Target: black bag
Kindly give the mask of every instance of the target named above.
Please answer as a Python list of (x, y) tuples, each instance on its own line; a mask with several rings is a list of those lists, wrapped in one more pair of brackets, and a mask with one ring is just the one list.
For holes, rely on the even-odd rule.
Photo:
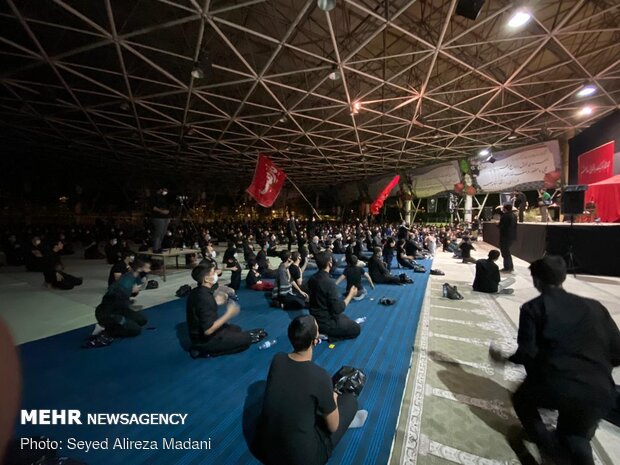
[(438, 269), (431, 269), (430, 274), (433, 275), (444, 275), (446, 274), (442, 271)]
[(426, 272), (426, 268), (423, 265), (415, 264), (413, 266), (413, 271), (417, 273), (424, 273)]
[(342, 366), (337, 373), (333, 375), (332, 379), (334, 386), (334, 390), (341, 395), (348, 392), (351, 393), (357, 397), (361, 392), (365, 384), (366, 376), (360, 369), (348, 366)]
[(158, 282), (154, 280), (149, 280), (146, 285), (146, 290), (155, 289), (156, 289), (160, 286), (158, 286)]
[(404, 273), (402, 273), (399, 275), (399, 279), (401, 283), (406, 284), (412, 284), (413, 282), (413, 281), (409, 276)]
[(176, 291), (175, 295), (180, 298), (187, 296), (191, 291), (191, 286), (186, 284), (184, 285), (183, 285)]
[(443, 296), (452, 300), (462, 300), (464, 299), (463, 295), (459, 292), (456, 286), (453, 286), (448, 283), (444, 283), (443, 288)]
[(383, 305), (388, 306), (393, 305), (397, 302), (395, 301), (397, 300), (389, 298), (385, 297), (382, 297), (379, 301), (380, 304)]

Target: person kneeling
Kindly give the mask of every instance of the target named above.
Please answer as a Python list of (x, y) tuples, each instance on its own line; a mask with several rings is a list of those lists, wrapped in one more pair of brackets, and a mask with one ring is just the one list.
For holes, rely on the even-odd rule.
[(500, 253), (498, 250), (491, 250), (488, 255), (488, 259), (481, 259), (476, 262), (476, 272), (473, 284), (473, 291), (488, 293), (511, 294), (515, 291), (508, 287), (515, 283), (515, 279), (510, 277), (502, 281), (500, 277), (499, 269), (495, 262), (499, 259)]
[(272, 291), (274, 287), (274, 284), (270, 282), (266, 282), (261, 279), (261, 275), (258, 271), (258, 265), (255, 259), (251, 258), (248, 261), (248, 267), (249, 269), (246, 278), (246, 286), (252, 290), (261, 291)]
[(100, 304), (96, 308), (95, 314), (98, 324), (105, 329), (104, 335), (115, 338), (134, 337), (141, 333), (141, 328), (146, 325), (147, 319), (140, 313), (130, 308), (132, 295), (136, 295), (140, 291), (141, 287), (138, 281), (142, 275), (150, 272), (150, 262), (137, 259), (132, 263), (132, 271), (126, 273), (117, 281), (109, 287)]
[(356, 338), (360, 333), (361, 329), (359, 324), (345, 316), (343, 312), (357, 293), (357, 289), (353, 284), (343, 301), (335, 282), (328, 274), (332, 266), (332, 259), (326, 252), (320, 252), (315, 258), (319, 271), (310, 278), (308, 284), (310, 299), (310, 314), (315, 317), (321, 333), (333, 338), (346, 339)]
[(218, 316), (217, 307), (225, 303), (224, 295), (219, 294), (216, 302), (215, 289), (218, 278), (214, 264), (207, 264), (195, 268), (192, 272), (192, 276), (199, 285), (190, 292), (187, 302), (186, 311), (187, 322), (192, 346), (189, 354), (194, 358), (202, 356), (213, 356), (237, 353), (247, 350), (253, 342), (251, 333), (243, 331), (239, 326), (228, 324), (228, 321), (238, 315), (240, 311), (239, 304), (229, 299), (226, 311), (222, 316)]
[(269, 370), (262, 410), (252, 448), (262, 463), (269, 465), (322, 465), (326, 463), (347, 429), (363, 426), (368, 414), (365, 410), (358, 411), (357, 397), (350, 393), (338, 394), (333, 390), (331, 377), (325, 370), (312, 362), (313, 348), (320, 343), (317, 321), (310, 315), (303, 315), (295, 318), (289, 325), (288, 336), (294, 350), (291, 354), (279, 353), (274, 357)]

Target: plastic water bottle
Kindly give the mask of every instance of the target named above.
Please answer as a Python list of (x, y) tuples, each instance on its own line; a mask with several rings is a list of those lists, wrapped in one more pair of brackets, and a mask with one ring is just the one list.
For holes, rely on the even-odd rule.
[(363, 316), (365, 317), (362, 317), (358, 318), (354, 321), (358, 324), (362, 324), (366, 321), (367, 317)]
[(267, 349), (271, 347), (277, 343), (277, 341), (275, 338), (274, 340), (268, 341), (266, 341), (262, 343), (258, 346), (259, 350), (263, 350)]

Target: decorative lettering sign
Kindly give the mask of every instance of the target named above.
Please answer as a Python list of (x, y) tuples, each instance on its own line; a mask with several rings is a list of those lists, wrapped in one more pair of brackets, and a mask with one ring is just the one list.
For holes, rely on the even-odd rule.
[(614, 141), (612, 141), (583, 154), (578, 157), (578, 184), (590, 184), (605, 180), (613, 175), (614, 145)]
[(421, 198), (430, 197), (440, 193), (453, 190), (456, 183), (460, 182), (460, 170), (457, 161), (435, 166), (422, 174), (415, 174), (412, 176), (413, 186), (413, 192), (416, 197)]

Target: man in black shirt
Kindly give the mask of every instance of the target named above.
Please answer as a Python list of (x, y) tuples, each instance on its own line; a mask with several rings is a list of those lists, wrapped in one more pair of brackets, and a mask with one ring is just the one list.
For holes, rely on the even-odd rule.
[(351, 286), (349, 292), (343, 301), (334, 280), (329, 275), (332, 265), (332, 258), (327, 253), (321, 252), (315, 258), (319, 271), (310, 278), (308, 284), (310, 299), (310, 313), (315, 317), (321, 333), (334, 338), (347, 339), (358, 337), (361, 331), (359, 324), (345, 316), (343, 312), (353, 297), (357, 295), (357, 290), (356, 286)]
[(59, 240), (57, 240), (52, 243), (51, 248), (45, 256), (44, 261), (43, 273), (46, 286), (61, 290), (71, 290), (76, 286), (80, 286), (83, 282), (82, 278), (75, 277), (69, 274), (64, 271), (64, 266), (61, 259), (61, 252), (63, 249), (63, 243)]
[(496, 250), (491, 250), (488, 255), (488, 259), (481, 259), (476, 262), (476, 272), (473, 284), (473, 290), (478, 292), (491, 293), (511, 294), (515, 291), (509, 288), (510, 285), (514, 284), (515, 280), (514, 278), (510, 277), (502, 281), (500, 278), (500, 274), (499, 269), (495, 262), (497, 261), (500, 255), (500, 252)]
[(297, 234), (297, 227), (296, 220), (293, 213), (291, 213), (287, 221), (287, 228), (288, 246), (288, 250), (291, 251), (292, 245), (296, 238)]
[(369, 273), (374, 283), (379, 284), (393, 284), (400, 285), (401, 281), (398, 277), (391, 274), (382, 260), (381, 251), (381, 247), (375, 247), (373, 256), (370, 259), (368, 263)]
[(513, 191), (514, 206), (518, 209), (518, 222), (522, 223), (524, 220), (524, 213), (525, 209), (529, 206), (527, 200), (526, 196), (523, 192), (519, 191)]
[(258, 264), (258, 270), (260, 274), (266, 278), (275, 278), (277, 275), (277, 269), (271, 269), (269, 261), (267, 254), (267, 242), (260, 242), (260, 250), (256, 256), (256, 260)]
[(152, 248), (153, 252), (158, 253), (162, 251), (162, 242), (167, 231), (170, 220), (170, 208), (167, 199), (168, 189), (164, 187), (159, 189), (154, 197), (151, 212), (151, 218), (153, 227), (152, 238)]
[(352, 299), (357, 301), (362, 300), (367, 294), (367, 293), (362, 284), (362, 277), (366, 277), (373, 289), (375, 288), (374, 284), (370, 276), (359, 264), (358, 258), (354, 255), (352, 255), (343, 273), (336, 281), (337, 286), (345, 278), (347, 282), (347, 286), (345, 294), (346, 296), (348, 294), (353, 286), (357, 289), (357, 294)]
[(229, 320), (238, 315), (240, 311), (239, 305), (235, 301), (228, 300), (226, 312), (222, 316), (218, 315), (217, 306), (225, 303), (223, 295), (217, 296), (217, 302), (214, 293), (214, 287), (218, 280), (218, 276), (212, 264), (195, 267), (191, 275), (199, 285), (191, 291), (187, 301), (186, 310), (187, 321), (192, 347), (189, 352), (193, 358), (204, 356), (214, 356), (241, 352), (248, 349), (252, 343), (252, 337), (249, 332), (243, 332), (239, 326), (228, 324)]
[(462, 263), (476, 263), (475, 259), (471, 257), (471, 251), (475, 249), (471, 243), (469, 236), (464, 236), (461, 243), (459, 246), (460, 252), (461, 250)]
[(130, 270), (130, 265), (135, 258), (133, 252), (127, 250), (122, 251), (121, 260), (115, 263), (111, 268), (108, 279), (108, 287), (110, 286), (120, 279), (123, 274)]
[[(534, 286), (542, 295), (522, 305), (520, 312), (517, 351), (507, 360), (524, 366), (528, 376), (513, 396), (514, 408), (526, 432), (537, 444), (543, 454), (554, 456), (560, 451), (569, 453), (572, 464), (594, 465), (590, 443), (599, 422), (614, 405), (617, 396), (612, 375), (613, 366), (620, 366), (620, 332), (606, 308), (597, 301), (567, 293), (561, 286), (566, 277), (566, 264), (562, 257), (548, 255), (530, 264), (530, 269)], [(548, 431), (539, 414), (538, 408), (558, 410), (557, 436)], [(503, 357), (493, 348), (490, 355), (497, 360)]]
[(516, 238), (517, 230), (517, 219), (513, 213), (511, 204), (506, 204), (503, 208), (503, 213), (500, 219), (499, 226), (499, 241), (500, 249), (503, 260), (503, 269), (500, 271), (509, 272), (515, 271), (510, 250), (511, 245)]
[(350, 393), (339, 395), (334, 392), (330, 375), (323, 369), (312, 362), (313, 348), (320, 343), (318, 326), (313, 316), (303, 315), (295, 318), (288, 327), (288, 336), (294, 350), (291, 354), (279, 353), (273, 359), (269, 371), (262, 410), (252, 448), (260, 461), (267, 465), (324, 465), (348, 428), (362, 427), (368, 413), (363, 410), (357, 411), (357, 398)]

